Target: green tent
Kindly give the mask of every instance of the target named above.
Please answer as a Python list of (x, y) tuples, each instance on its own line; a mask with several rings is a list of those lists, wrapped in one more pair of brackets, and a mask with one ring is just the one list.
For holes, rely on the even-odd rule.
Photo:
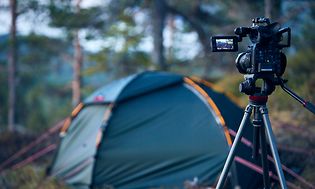
[[(183, 188), (185, 183), (196, 184), (202, 186), (210, 186), (215, 184), (221, 171), (228, 152), (231, 141), (227, 126), (231, 129), (236, 130), (244, 112), (222, 93), (218, 92), (201, 80), (193, 79), (174, 74), (162, 72), (143, 72), (113, 82), (96, 91), (91, 95), (72, 112), (71, 119), (66, 122), (61, 132), (61, 141), (53, 162), (50, 168), (50, 175), (54, 176), (75, 188), (104, 188), (108, 187), (119, 188)], [(238, 183), (242, 188), (258, 188), (261, 183), (261, 178), (247, 166), (235, 162), (232, 185)], [(250, 150), (244, 144), (238, 148), (237, 156), (254, 164), (258, 163), (250, 159)], [(244, 131), (245, 135), (250, 136), (250, 126)]]

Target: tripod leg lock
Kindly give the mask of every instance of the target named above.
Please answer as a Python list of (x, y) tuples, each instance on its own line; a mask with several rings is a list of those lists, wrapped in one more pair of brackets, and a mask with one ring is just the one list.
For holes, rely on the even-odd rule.
[(247, 105), (244, 111), (249, 114), (253, 113), (252, 112), (252, 107), (253, 109), (252, 105)]
[(268, 114), (268, 110), (266, 106), (261, 106), (260, 109), (261, 114)]

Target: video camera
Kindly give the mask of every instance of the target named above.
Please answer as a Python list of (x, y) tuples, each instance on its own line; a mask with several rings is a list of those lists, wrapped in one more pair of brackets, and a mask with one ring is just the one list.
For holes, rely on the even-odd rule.
[[(271, 23), (269, 18), (260, 17), (252, 20), (252, 27), (239, 27), (234, 30), (234, 33), (238, 36), (216, 36), (212, 37), (212, 52), (233, 52), (238, 51), (238, 42), (241, 42), (243, 37), (248, 37), (252, 43), (248, 48), (246, 52), (243, 52), (238, 55), (235, 62), (237, 68), (240, 73), (245, 74), (245, 82), (241, 83), (240, 87), (240, 91), (249, 95), (254, 94), (258, 90), (255, 86), (256, 79), (262, 78), (269, 86), (265, 87), (265, 93), (268, 95), (272, 93), (277, 84), (277, 77), (283, 76), (286, 66), (286, 56), (281, 50), (286, 47), (290, 47), (291, 35), (291, 28), (281, 28), (277, 22)], [(281, 43), (285, 35), (283, 34), (287, 34), (285, 44)]]
[[(290, 28), (281, 28), (277, 22), (271, 23), (269, 18), (256, 18), (252, 20), (252, 27), (238, 27), (233, 32), (238, 36), (218, 36), (212, 37), (212, 47), (214, 52), (229, 52), (238, 51), (238, 42), (241, 42), (243, 37), (248, 37), (252, 43), (245, 52), (240, 53), (236, 59), (236, 66), (239, 72), (244, 74), (245, 81), (240, 83), (240, 92), (249, 95), (249, 103), (246, 108), (237, 133), (232, 144), (217, 185), (215, 189), (222, 189), (235, 156), (235, 150), (240, 142), (242, 137), (242, 132), (252, 113), (253, 113), (252, 125), (254, 126), (253, 133), (253, 156), (255, 159), (259, 153), (261, 156), (261, 160), (264, 188), (271, 188), (269, 176), (267, 145), (266, 138), (268, 139), (271, 152), (273, 156), (278, 177), (282, 189), (287, 189), (285, 178), (283, 173), (279, 156), (276, 146), (275, 138), (273, 134), (266, 104), (267, 104), (268, 96), (274, 91), (276, 86), (280, 85), (283, 90), (299, 102), (312, 113), (315, 114), (315, 106), (311, 103), (306, 101), (295, 93), (284, 84), (288, 81), (281, 78), (285, 71), (286, 65), (286, 56), (281, 50), (286, 47), (290, 47), (291, 33)], [(261, 85), (255, 86), (258, 79), (262, 80)], [(288, 40), (283, 40), (286, 36)], [(282, 41), (286, 41), (283, 45)]]

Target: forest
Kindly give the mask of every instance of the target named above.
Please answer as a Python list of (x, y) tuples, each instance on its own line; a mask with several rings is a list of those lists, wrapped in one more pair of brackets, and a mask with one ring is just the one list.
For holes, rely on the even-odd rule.
[[(198, 0), (192, 1), (184, 0), (24, 0), (2, 0), (0, 4), (0, 150), (0, 163), (69, 115), (74, 107), (92, 92), (110, 81), (146, 70), (168, 71), (189, 76), (197, 76), (213, 83), (236, 97), (239, 106), (245, 107), (249, 97), (239, 92), (239, 84), (243, 79), (243, 74), (239, 73), (235, 66), (235, 59), (238, 53), (245, 51), (251, 43), (247, 37), (240, 43), (238, 52), (211, 53), (211, 37), (217, 35), (234, 35), (234, 29), (241, 26), (251, 27), (253, 18), (265, 16), (280, 23), (282, 27), (290, 27), (292, 31), (291, 47), (283, 49), (287, 59), (287, 67), (283, 77), (288, 80), (288, 86), (310, 102), (315, 103), (315, 34), (315, 2), (311, 0), (296, 1), (292, 0)], [(274, 131), (277, 137), (282, 162), (306, 180), (315, 184), (315, 159), (311, 157), (315, 154), (315, 117), (279, 87), (270, 97), (268, 105)], [(0, 186), (7, 188), (62, 188), (62, 184), (55, 181), (43, 181), (44, 172), (52, 153), (33, 163), (15, 170), (0, 166)], [(293, 183), (302, 188), (296, 180), (292, 179)]]

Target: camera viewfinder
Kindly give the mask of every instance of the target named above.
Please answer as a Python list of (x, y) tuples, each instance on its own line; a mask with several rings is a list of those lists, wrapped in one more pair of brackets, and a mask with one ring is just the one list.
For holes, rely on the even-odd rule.
[(212, 44), (212, 51), (215, 52), (233, 52), (238, 51), (238, 40), (237, 36), (215, 36), (211, 38)]

